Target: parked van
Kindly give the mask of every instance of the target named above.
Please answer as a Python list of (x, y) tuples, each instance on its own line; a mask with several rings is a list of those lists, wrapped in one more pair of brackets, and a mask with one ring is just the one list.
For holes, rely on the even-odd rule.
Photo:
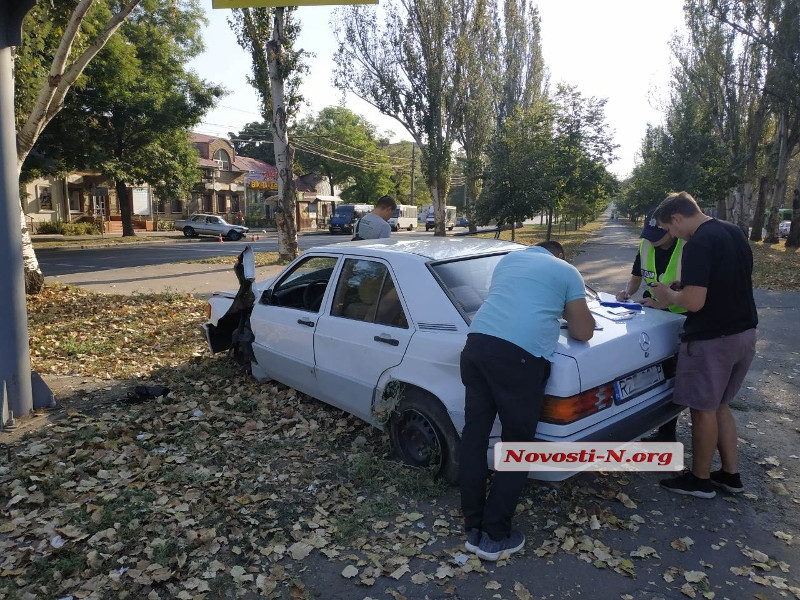
[[(788, 229), (786, 236), (781, 233), (781, 225), (788, 220), (790, 223), (793, 216), (793, 209), (789, 208), (778, 209), (779, 237), (787, 237), (788, 235)], [(762, 240), (767, 234), (767, 227), (770, 215), (770, 210), (766, 210), (764, 214), (762, 230)]]
[(329, 233), (334, 234), (340, 233), (353, 235), (355, 224), (359, 219), (373, 210), (375, 206), (367, 204), (340, 204), (331, 218), (329, 224)]
[[(455, 206), (445, 206), (445, 226), (447, 230), (453, 230), (455, 226), (456, 208)], [(426, 231), (428, 231), (435, 228), (435, 213), (433, 207), (430, 207), (426, 220)]]
[(411, 231), (414, 229), (417, 223), (418, 215), (418, 210), (416, 206), (412, 205), (398, 205), (394, 212), (392, 217), (388, 221), (392, 231), (397, 231), (400, 229), (404, 229)]

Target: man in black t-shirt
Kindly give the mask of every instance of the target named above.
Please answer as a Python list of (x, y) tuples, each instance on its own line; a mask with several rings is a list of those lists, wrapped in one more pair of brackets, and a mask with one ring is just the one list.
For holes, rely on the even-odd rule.
[[(654, 212), (659, 226), (686, 242), (683, 251), (680, 290), (673, 290), (667, 285), (656, 283), (652, 289), (659, 301), (645, 300), (644, 305), (662, 308), (674, 303), (688, 310), (679, 351), (673, 402), (690, 407), (692, 422), (693, 468), (674, 478), (662, 480), (660, 485), (669, 491), (704, 498), (715, 497), (714, 485), (730, 492), (743, 491), (738, 469), (736, 424), (728, 404), (738, 391), (755, 354), (756, 328), (758, 320), (752, 289), (753, 253), (742, 231), (734, 225), (704, 215), (693, 198), (686, 191), (669, 195)], [(710, 472), (715, 450), (720, 454), (722, 469)]]

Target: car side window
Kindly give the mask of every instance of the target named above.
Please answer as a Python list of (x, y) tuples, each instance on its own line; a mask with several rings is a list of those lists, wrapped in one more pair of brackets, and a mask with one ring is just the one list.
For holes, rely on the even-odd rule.
[(196, 216), (191, 219), (192, 222), (202, 222), (204, 221), (204, 217), (200, 216)]
[(326, 289), (337, 262), (337, 258), (328, 256), (313, 256), (299, 262), (276, 285), (273, 289), (270, 304), (314, 312), (319, 311)]
[(331, 311), (333, 316), (377, 324), (407, 328), (408, 324), (398, 293), (388, 269), (383, 263), (369, 260), (346, 259), (337, 286)]
[(207, 218), (207, 222), (211, 224), (216, 224), (220, 223), (220, 221), (218, 217), (214, 217), (212, 216)]

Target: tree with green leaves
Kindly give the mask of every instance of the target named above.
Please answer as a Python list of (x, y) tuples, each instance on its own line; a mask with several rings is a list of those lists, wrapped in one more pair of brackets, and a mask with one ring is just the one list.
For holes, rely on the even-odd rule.
[[(392, 189), (391, 172), (392, 164), (384, 151), (380, 149), (375, 127), (364, 118), (341, 106), (330, 106), (323, 109), (316, 115), (301, 120), (292, 130), (292, 137), (297, 148), (296, 159), (305, 174), (313, 172), (327, 177), (332, 190), (337, 186), (342, 189), (341, 197), (350, 203), (372, 202)], [(397, 166), (405, 166), (402, 160)]]
[(445, 236), (445, 204), (449, 186), (452, 161), (452, 147), (463, 118), (463, 111), (459, 100), (463, 74), (456, 64), (458, 51), (468, 42), (468, 24), (458, 17), (454, 0), (395, 0), (383, 7), (385, 18), (381, 23), (375, 7), (349, 6), (339, 10), (336, 31), (339, 49), (335, 57), (336, 67), (334, 83), (341, 90), (353, 93), (400, 123), (410, 134), (421, 150), (421, 165), (432, 197), (435, 216), (435, 235)]
[(201, 24), (206, 20), (197, 2), (187, 2), (177, 8), (156, 2), (132, 15), (84, 72), (88, 83), (75, 89), (36, 146), (41, 155), (58, 157), (72, 169), (95, 169), (114, 181), (122, 219), (123, 236), (133, 236), (132, 207), (128, 200), (128, 186), (150, 184), (162, 199), (185, 197), (198, 179), (197, 154), (193, 148), (189, 133), (223, 93), (222, 89), (203, 80), (185, 68), (185, 64), (202, 50)]
[(585, 97), (573, 86), (559, 84), (552, 99), (555, 108), (554, 137), (555, 151), (552, 158), (552, 167), (546, 174), (551, 181), (550, 192), (547, 198), (548, 224), (548, 240), (551, 234), (553, 214), (568, 197), (583, 198), (592, 203), (611, 194), (615, 188), (615, 179), (608, 174), (607, 166), (612, 162), (617, 145), (613, 144), (613, 133), (606, 122), (604, 108), (607, 100), (593, 97)]
[(405, 140), (390, 144), (387, 140), (383, 140), (381, 146), (394, 166), (390, 175), (392, 185), (390, 194), (401, 204), (411, 204), (421, 207), (427, 206), (432, 204), (430, 189), (426, 186), (424, 177), (419, 166), (419, 155), (413, 142)]
[(294, 149), (289, 143), (288, 132), (290, 123), (303, 99), (299, 92), (302, 75), (308, 70), (303, 61), (305, 54), (302, 50), (295, 50), (294, 45), (300, 28), (293, 18), (294, 8), (277, 7), (272, 8), (249, 8), (235, 9), (229, 22), (241, 47), (251, 55), (253, 74), (249, 81), (260, 97), (263, 119), (271, 125), (275, 162), (278, 173), (278, 192), (279, 202), (276, 214), (276, 223), (278, 231), (278, 253), (282, 260), (291, 260), (298, 255), (297, 230), (295, 214), (296, 206), (296, 190), (294, 182)]
[[(719, 169), (714, 173), (709, 172), (707, 179), (718, 178), (719, 184), (714, 196), (693, 189), (695, 197), (716, 200), (720, 217), (726, 218), (729, 212), (740, 227), (746, 231), (752, 201), (754, 182), (760, 158), (758, 147), (764, 135), (766, 104), (759, 84), (765, 55), (761, 48), (749, 38), (726, 26), (709, 14), (707, 4), (701, 3), (686, 3), (685, 10), (688, 35), (685, 45), (680, 44), (677, 38), (672, 44), (676, 64), (674, 71), (671, 115), (683, 106), (697, 115), (703, 114), (703, 121), (711, 124), (718, 140), (718, 146), (724, 153), (718, 162)], [(677, 186), (673, 189), (691, 189)]]
[(247, 123), (239, 132), (229, 132), (229, 137), (232, 145), (237, 155), (253, 158), (275, 166), (275, 156), (273, 146), (271, 125), (264, 121)]
[(521, 221), (532, 216), (548, 206), (549, 200), (555, 193), (555, 179), (551, 176), (555, 169), (554, 159), (556, 150), (554, 132), (557, 109), (553, 103), (542, 100), (526, 110), (518, 108), (506, 118), (502, 128), (489, 144), (487, 165), (483, 189), (476, 207), (476, 217), (479, 224), (486, 224), (494, 218), (500, 225)]
[(496, 73), (492, 80), (496, 88), (495, 96), (498, 125), (502, 125), (506, 118), (518, 109), (525, 111), (546, 96), (548, 84), (541, 44), (541, 22), (537, 8), (525, 0), (503, 0), (502, 27), (498, 25), (497, 29), (503, 33), (499, 37), (497, 63), (495, 69)]
[[(61, 109), (67, 94), (86, 68), (131, 13), (144, 0), (129, 0), (119, 3), (97, 0), (53, 0), (49, 2), (40, 2), (28, 12), (23, 22), (23, 41), (14, 54), (15, 96), (15, 110), (17, 138), (17, 169), (21, 176), (23, 165), (42, 132)], [(20, 219), (26, 293), (39, 293), (44, 283), (44, 278), (35, 255), (23, 211), (20, 205)]]
[(468, 42), (458, 49), (457, 67), (463, 70), (460, 103), (463, 107), (462, 125), (456, 134), (464, 153), (462, 168), (463, 174), (463, 195), (464, 211), (468, 220), (470, 232), (476, 231), (476, 216), (475, 204), (482, 188), (485, 153), (496, 125), (495, 92), (500, 74), (497, 55), (498, 43), (496, 6), (483, 0), (465, 2), (458, 7), (467, 13), (461, 17), (468, 22), (469, 30)]

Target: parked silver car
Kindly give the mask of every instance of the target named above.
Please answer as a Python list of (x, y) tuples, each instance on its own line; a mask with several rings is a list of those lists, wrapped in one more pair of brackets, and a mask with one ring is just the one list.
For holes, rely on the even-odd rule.
[(249, 230), (247, 227), (227, 223), (222, 217), (216, 215), (202, 214), (194, 214), (183, 220), (176, 220), (174, 224), (174, 228), (183, 232), (186, 237), (193, 237), (201, 235), (206, 235), (221, 236), (232, 241), (237, 241), (243, 238)]
[[(274, 379), (388, 431), (396, 453), (407, 463), (420, 467), (432, 467), (451, 482), (457, 475), (459, 434), (464, 424), (464, 389), (460, 376), (459, 359), (472, 318), (486, 297), (495, 266), (505, 254), (525, 248), (520, 244), (476, 238), (447, 238), (371, 240), (328, 245), (307, 250), (275, 278), (256, 282), (252, 251), (249, 245), (234, 268), (241, 283), (238, 292), (217, 292), (209, 300), (209, 321), (203, 326), (211, 352), (228, 350), (259, 380)], [(546, 390), (546, 397), (535, 439), (542, 441), (625, 442), (635, 440), (678, 414), (682, 408), (671, 403), (679, 330), (685, 317), (664, 311), (644, 308), (635, 311), (601, 305), (596, 294), (587, 288), (587, 302), (599, 325), (589, 343), (569, 339), (563, 325)], [(571, 473), (538, 473), (535, 478), (564, 479)], [(489, 457), (500, 437), (499, 421), (493, 429)]]

